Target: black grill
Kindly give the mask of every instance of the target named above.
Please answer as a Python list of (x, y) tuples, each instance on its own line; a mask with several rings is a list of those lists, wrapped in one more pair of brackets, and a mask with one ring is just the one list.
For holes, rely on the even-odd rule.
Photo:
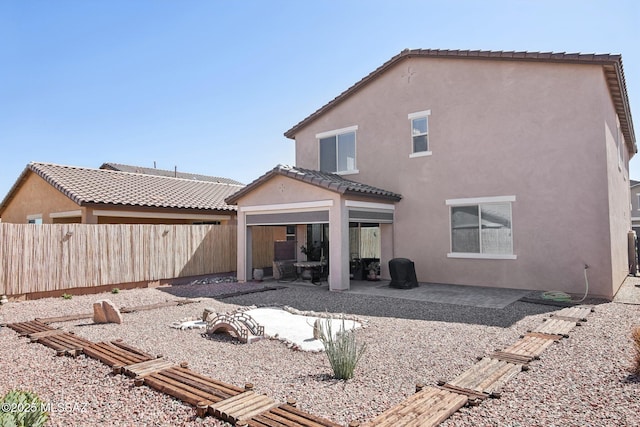
[(396, 258), (389, 261), (389, 267), (391, 278), (390, 287), (395, 288), (407, 289), (411, 288), (418, 287), (418, 284), (416, 276), (414, 262), (405, 258)]

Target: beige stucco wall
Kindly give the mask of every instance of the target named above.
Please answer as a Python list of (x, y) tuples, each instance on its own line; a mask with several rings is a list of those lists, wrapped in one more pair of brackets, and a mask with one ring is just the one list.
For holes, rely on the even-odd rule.
[(80, 206), (54, 188), (39, 176), (33, 173), (28, 173), (26, 180), (19, 189), (2, 214), (2, 222), (9, 223), (27, 223), (27, 216), (32, 215), (41, 214), (43, 223), (51, 223), (54, 221), (48, 216), (52, 213), (80, 210)]
[[(395, 256), (414, 259), (419, 281), (565, 291), (579, 293), (584, 289), (584, 265), (588, 263), (591, 292), (596, 295), (611, 296), (620, 279), (622, 261), (618, 259), (626, 249), (619, 237), (624, 218), (611, 227), (612, 219), (626, 214), (620, 210), (621, 179), (608, 180), (608, 160), (610, 145), (603, 126), (613, 112), (601, 67), (586, 65), (531, 63), (503, 61), (411, 58), (399, 64), (296, 134), (296, 162), (299, 167), (318, 169), (317, 133), (357, 125), (356, 164), (359, 171), (348, 178), (400, 193), (404, 198), (396, 206)], [(514, 260), (456, 259), (447, 257), (450, 247), (449, 208), (444, 204), (447, 199), (485, 197), (516, 196), (512, 205)], [(411, 144), (409, 113), (430, 110), (429, 133), (431, 156), (410, 158)], [(628, 199), (623, 210), (628, 213)]]
[(314, 202), (320, 200), (332, 200), (337, 203), (340, 198), (339, 194), (320, 187), (311, 185), (283, 176), (275, 176), (260, 186), (259, 190), (253, 191), (247, 194), (238, 201), (238, 206), (254, 206), (308, 202)]
[[(628, 160), (629, 162), (629, 153), (622, 134), (619, 130), (619, 121), (613, 109), (613, 104), (607, 90), (601, 92), (604, 119), (604, 132), (606, 137), (608, 193), (609, 221), (610, 233), (612, 269), (611, 273), (612, 293), (615, 294), (629, 273), (628, 250), (628, 233), (631, 229), (631, 217), (629, 207), (630, 194)], [(621, 145), (622, 160), (620, 161), (617, 142), (618, 138)]]

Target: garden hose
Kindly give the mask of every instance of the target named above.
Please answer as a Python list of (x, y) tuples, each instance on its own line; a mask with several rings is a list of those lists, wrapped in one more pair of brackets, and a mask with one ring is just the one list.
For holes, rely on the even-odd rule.
[(562, 302), (566, 302), (579, 303), (585, 300), (588, 294), (589, 288), (589, 284), (587, 274), (587, 269), (590, 267), (585, 263), (584, 269), (585, 289), (585, 293), (583, 297), (578, 300), (573, 300), (570, 295), (564, 292), (560, 291), (549, 291), (542, 293), (542, 298), (554, 301)]

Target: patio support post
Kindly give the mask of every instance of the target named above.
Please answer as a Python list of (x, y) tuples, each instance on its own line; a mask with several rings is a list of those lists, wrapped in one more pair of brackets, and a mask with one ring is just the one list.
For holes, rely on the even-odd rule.
[(390, 279), (390, 274), (388, 266), (388, 261), (395, 258), (394, 223), (389, 224), (380, 224), (381, 242), (380, 266), (381, 270), (380, 274), (382, 279)]
[(342, 201), (330, 209), (329, 216), (329, 230), (330, 240), (329, 238), (330, 248), (329, 252), (330, 258), (330, 273), (329, 271), (330, 290), (335, 291), (348, 290), (350, 286), (349, 271), (349, 225), (348, 210)]
[(248, 264), (247, 255), (252, 251), (247, 251), (247, 234), (248, 228), (246, 225), (246, 214), (239, 209), (237, 217), (237, 253), (236, 260), (237, 258), (236, 272), (237, 280), (241, 283), (246, 282), (247, 278), (246, 271), (247, 273), (247, 266), (252, 264)]
[(252, 258), (252, 250), (253, 246), (252, 241), (252, 233), (253, 227), (249, 226), (245, 227), (246, 233), (246, 245), (245, 260), (246, 258), (245, 267), (245, 281), (250, 281), (253, 279), (252, 270), (253, 263)]

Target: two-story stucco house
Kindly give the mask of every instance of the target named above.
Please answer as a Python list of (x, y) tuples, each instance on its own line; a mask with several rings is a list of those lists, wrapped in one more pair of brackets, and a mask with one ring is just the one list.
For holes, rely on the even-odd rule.
[(628, 273), (627, 236), (630, 226), (628, 161), (637, 151), (621, 58), (616, 55), (484, 51), (404, 50), (286, 132), (287, 137), (295, 140), (296, 167), (277, 167), (226, 200), (238, 206), (238, 279), (249, 279), (251, 232), (254, 227), (277, 224), (297, 225), (298, 242), (309, 245), (312, 240), (326, 242), (330, 289), (349, 289), (350, 263), (362, 247), (357, 230), (373, 226), (379, 236), (379, 256), (383, 278), (389, 278), (388, 261), (399, 256), (414, 260), (418, 281), (582, 293), (585, 288), (585, 265), (592, 295), (613, 297)]

